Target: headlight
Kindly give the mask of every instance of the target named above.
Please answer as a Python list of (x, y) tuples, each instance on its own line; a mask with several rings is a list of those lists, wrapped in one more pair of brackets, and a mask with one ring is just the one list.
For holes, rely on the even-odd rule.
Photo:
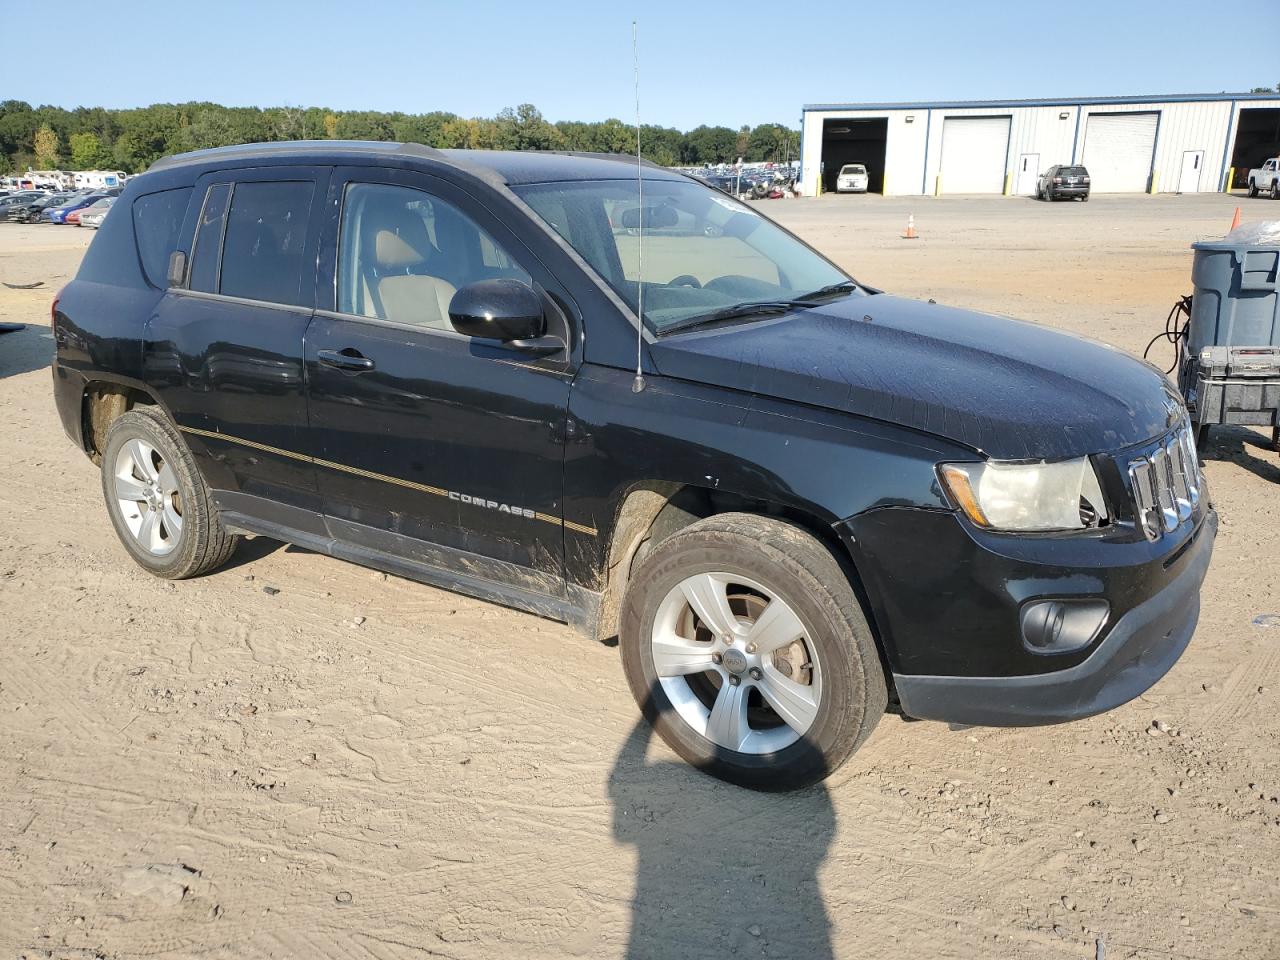
[(978, 463), (952, 463), (939, 465), (939, 474), (953, 500), (975, 524), (988, 529), (1013, 532), (1075, 530), (1098, 526), (1107, 519), (1107, 511), (1096, 474), (1088, 458), (1050, 463), (1005, 463), (994, 461)]

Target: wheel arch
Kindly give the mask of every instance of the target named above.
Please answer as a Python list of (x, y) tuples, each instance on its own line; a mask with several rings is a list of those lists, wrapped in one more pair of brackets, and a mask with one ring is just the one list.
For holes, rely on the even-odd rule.
[(726, 513), (742, 513), (769, 517), (787, 522), (807, 532), (827, 548), (849, 580), (871, 630), (886, 680), (892, 694), (892, 680), (873, 604), (854, 559), (834, 526), (834, 518), (825, 518), (818, 511), (693, 484), (653, 480), (636, 483), (622, 497), (612, 533), (597, 620), (596, 639), (611, 643), (617, 638), (622, 602), (636, 564), (652, 549), (678, 531), (704, 518)]
[(163, 410), (163, 406), (145, 385), (125, 380), (90, 379), (85, 382), (81, 395), (80, 410), (81, 442), (84, 451), (96, 465), (100, 463), (107, 433), (112, 423), (125, 413), (139, 406), (153, 406)]

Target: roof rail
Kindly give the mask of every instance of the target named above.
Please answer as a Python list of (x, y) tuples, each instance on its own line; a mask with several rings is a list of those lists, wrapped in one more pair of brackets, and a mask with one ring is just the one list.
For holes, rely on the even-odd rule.
[(221, 160), (231, 161), (309, 152), (369, 154), (399, 153), (440, 160), (446, 159), (439, 150), (421, 144), (389, 141), (329, 140), (293, 140), (250, 143), (198, 150), (160, 158), (147, 169), (151, 171)]

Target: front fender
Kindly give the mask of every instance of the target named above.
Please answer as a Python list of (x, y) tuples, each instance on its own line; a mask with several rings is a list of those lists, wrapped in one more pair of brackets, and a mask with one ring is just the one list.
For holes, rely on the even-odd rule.
[(974, 456), (967, 448), (895, 425), (682, 380), (652, 376), (641, 393), (632, 393), (633, 373), (588, 365), (576, 377), (570, 395), (565, 467), (566, 561), (571, 581), (597, 590), (608, 556), (619, 511), (628, 491), (643, 481), (699, 487), (797, 511), (827, 526), (876, 507), (896, 506), (949, 510), (933, 467), (940, 460)]

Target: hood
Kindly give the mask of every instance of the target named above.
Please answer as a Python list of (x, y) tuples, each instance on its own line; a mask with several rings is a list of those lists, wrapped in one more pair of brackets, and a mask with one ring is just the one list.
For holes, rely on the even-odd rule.
[(799, 402), (894, 423), (962, 443), (997, 459), (1059, 459), (1116, 450), (1160, 435), (1184, 415), (1181, 401), (1156, 369), (1115, 348), (1038, 325), (880, 294), (848, 297), (767, 320), (674, 335), (651, 344), (654, 361), (661, 374)]

